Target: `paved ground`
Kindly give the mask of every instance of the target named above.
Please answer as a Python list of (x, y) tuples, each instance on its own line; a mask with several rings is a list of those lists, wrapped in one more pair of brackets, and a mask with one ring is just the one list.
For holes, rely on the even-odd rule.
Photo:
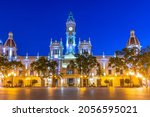
[(70, 87), (68, 88), (0, 88), (0, 100), (150, 100), (150, 88), (112, 88), (114, 87), (106, 88), (80, 88)]

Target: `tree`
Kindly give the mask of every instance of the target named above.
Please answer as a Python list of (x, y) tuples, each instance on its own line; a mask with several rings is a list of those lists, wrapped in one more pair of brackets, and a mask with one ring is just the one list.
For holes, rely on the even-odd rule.
[(43, 77), (47, 76), (46, 72), (47, 74), (48, 63), (49, 61), (44, 57), (40, 57), (39, 59), (31, 63), (31, 70), (33, 71), (35, 71), (39, 74), (37, 75)]
[(135, 56), (134, 49), (131, 49), (125, 48), (120, 51), (116, 51), (116, 55), (115, 57), (111, 57), (109, 61), (109, 66), (113, 67), (113, 68), (115, 67), (119, 71), (123, 69), (123, 70), (128, 71), (130, 68), (130, 70), (134, 70), (136, 73), (136, 69), (139, 61), (138, 58), (138, 57), (136, 54)]
[(88, 54), (89, 53), (87, 53), (80, 55), (81, 54), (76, 55), (77, 58), (75, 60), (75, 66), (80, 74), (85, 75), (86, 75), (88, 78), (90, 74), (92, 69), (97, 65), (98, 65), (98, 63), (96, 59), (97, 58), (93, 56)]
[[(23, 71), (24, 67), (24, 65), (20, 62), (22, 61), (8, 61), (7, 57), (3, 55), (0, 55), (0, 72), (3, 74), (4, 78), (8, 76), (10, 72), (15, 72), (15, 73), (20, 69), (22, 69)], [(15, 74), (10, 74), (11, 78), (12, 77), (12, 82), (11, 80), (12, 84), (12, 86), (14, 85), (13, 82), (14, 84), (13, 80), (14, 76), (13, 76), (11, 76)]]
[(44, 78), (50, 77), (51, 74), (52, 76), (52, 86), (55, 86), (56, 76), (56, 68), (58, 65), (56, 61), (50, 61), (48, 60), (44, 57), (40, 57), (39, 59), (31, 63), (31, 69), (32, 71), (36, 71), (37, 72), (39, 77), (41, 78), (41, 83), (43, 87), (44, 85)]
[(57, 78), (56, 73), (56, 69), (58, 65), (59, 64), (55, 61), (51, 61), (48, 66), (49, 66), (50, 70), (49, 71), (51, 75), (52, 73), (52, 87), (55, 87), (56, 85), (56, 76)]
[[(99, 67), (99, 63), (97, 61), (96, 57), (93, 56), (88, 54), (89, 53), (85, 53), (81, 55), (79, 54), (76, 55), (76, 59), (74, 61), (70, 61), (70, 62), (69, 66), (73, 69), (76, 69), (81, 76), (84, 76), (84, 78), (88, 79), (91, 74), (93, 68), (94, 69), (98, 67)], [(85, 84), (86, 86), (88, 85), (86, 84)], [(100, 71), (99, 72), (100, 74)]]
[[(123, 70), (127, 72), (130, 71), (134, 71), (135, 75), (136, 74), (138, 69), (139, 69), (139, 62), (140, 58), (139, 54), (137, 55), (136, 56), (135, 51), (136, 50), (132, 49), (125, 48), (120, 51), (116, 51), (116, 55), (115, 57), (111, 57), (109, 61), (109, 66), (113, 67), (111, 68), (116, 68), (116, 72), (121, 70)], [(131, 79), (132, 79), (130, 74), (130, 87), (131, 85)]]
[(24, 84), (23, 80), (19, 80), (18, 83), (19, 88), (20, 87), (23, 86), (23, 82)]
[[(24, 65), (20, 62), (22, 61), (10, 61), (7, 66), (7, 67), (9, 70), (10, 71), (11, 71), (10, 75), (12, 78), (12, 87), (14, 87), (14, 78), (16, 75), (17, 71), (21, 70), (19, 69), (24, 70)], [(15, 71), (15, 75), (14, 73)]]
[(141, 53), (139, 58), (140, 58), (139, 67), (139, 71), (142, 75), (143, 73), (143, 75), (146, 79), (146, 86), (148, 86), (148, 80), (150, 77), (150, 46), (147, 47), (141, 50)]
[(5, 76), (9, 75), (8, 74), (9, 66), (9, 62), (6, 56), (0, 55), (0, 72)]
[(47, 77), (48, 66), (49, 62), (45, 57), (40, 57), (39, 59), (33, 62), (32, 62), (30, 66), (31, 66), (31, 70), (34, 71), (36, 71), (38, 75), (41, 79), (41, 83), (43, 87), (44, 85), (44, 78)]

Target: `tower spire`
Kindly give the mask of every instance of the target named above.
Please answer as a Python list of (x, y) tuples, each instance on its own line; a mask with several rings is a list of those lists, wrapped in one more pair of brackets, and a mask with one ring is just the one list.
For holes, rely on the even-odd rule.
[(73, 17), (72, 13), (70, 11), (66, 24), (66, 55), (72, 54), (73, 56), (75, 53), (75, 48), (76, 44), (75, 40), (76, 36), (76, 31), (75, 30), (76, 24)]
[(60, 44), (62, 44), (62, 36), (60, 39)]
[(130, 31), (130, 36), (133, 37), (135, 37), (135, 31), (133, 30)]
[(105, 58), (105, 53), (103, 51), (103, 58)]
[(91, 40), (89, 36), (89, 44), (91, 44)]
[(11, 39), (13, 39), (13, 33), (11, 32), (8, 33), (8, 38)]
[(74, 18), (72, 12), (70, 11), (67, 21), (74, 21)]
[(81, 43), (81, 39), (79, 37), (79, 45)]
[(116, 57), (116, 52), (114, 52), (114, 57)]
[(50, 44), (51, 46), (53, 42), (52, 41), (52, 37), (50, 40)]
[(26, 54), (26, 59), (28, 59), (28, 51)]
[(39, 52), (37, 52), (37, 59), (39, 59)]

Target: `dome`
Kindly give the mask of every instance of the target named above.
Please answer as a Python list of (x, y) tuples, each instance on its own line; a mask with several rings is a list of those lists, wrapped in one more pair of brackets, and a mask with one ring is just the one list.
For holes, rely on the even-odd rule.
[(136, 32), (132, 31), (130, 33), (130, 37), (127, 43), (127, 46), (134, 45), (140, 45), (140, 43), (138, 39), (136, 38), (135, 33)]
[(12, 47), (16, 47), (15, 41), (13, 39), (13, 34), (14, 33), (10, 32), (9, 31), (8, 38), (5, 43), (4, 46), (7, 47), (5, 46)]

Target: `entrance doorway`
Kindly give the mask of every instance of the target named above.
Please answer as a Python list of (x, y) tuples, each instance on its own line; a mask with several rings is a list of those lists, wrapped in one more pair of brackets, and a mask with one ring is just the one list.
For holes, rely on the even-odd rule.
[(88, 79), (83, 79), (83, 87), (89, 86), (88, 85)]
[(75, 85), (74, 81), (75, 82), (73, 78), (69, 78), (67, 81), (68, 86), (74, 86)]
[(97, 86), (100, 87), (101, 85), (101, 79), (97, 79)]
[(109, 86), (113, 86), (113, 81), (112, 78), (109, 82)]

